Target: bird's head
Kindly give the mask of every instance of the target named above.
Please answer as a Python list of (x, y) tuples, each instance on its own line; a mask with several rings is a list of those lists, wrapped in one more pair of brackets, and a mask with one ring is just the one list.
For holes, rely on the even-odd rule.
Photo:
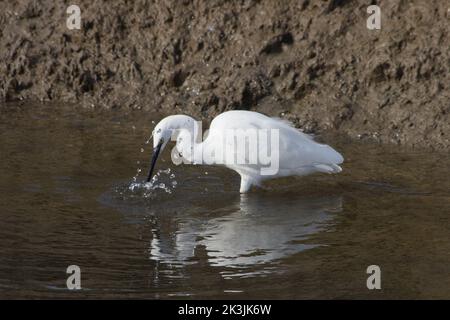
[(169, 122), (164, 120), (168, 118), (165, 118), (158, 123), (154, 129), (152, 133), (153, 139), (153, 147), (155, 150), (159, 145), (162, 151), (171, 138), (173, 129), (172, 131)]
[(150, 170), (148, 175), (147, 182), (151, 180), (154, 168), (159, 155), (167, 144), (178, 131), (182, 129), (185, 129), (193, 133), (197, 131), (197, 125), (196, 121), (192, 118), (188, 116), (184, 115), (172, 115), (174, 116), (169, 116), (161, 120), (155, 127), (153, 131), (153, 153), (152, 157)]

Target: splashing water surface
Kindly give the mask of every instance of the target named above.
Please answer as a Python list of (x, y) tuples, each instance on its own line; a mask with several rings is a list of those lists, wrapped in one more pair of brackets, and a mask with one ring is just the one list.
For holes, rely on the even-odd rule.
[[(136, 176), (133, 180), (128, 186), (128, 190), (132, 191), (133, 193), (137, 193), (141, 196), (145, 198), (149, 198), (156, 195), (155, 190), (162, 190), (170, 194), (176, 188), (177, 182), (175, 179), (175, 174), (171, 173), (171, 169), (169, 168), (165, 170), (159, 170), (152, 178), (149, 182), (138, 182)], [(120, 193), (123, 194), (123, 192)]]

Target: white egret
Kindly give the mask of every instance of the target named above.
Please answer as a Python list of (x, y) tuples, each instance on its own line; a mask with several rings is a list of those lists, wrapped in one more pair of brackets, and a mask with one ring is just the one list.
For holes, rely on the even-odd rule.
[[(227, 111), (217, 116), (211, 123), (208, 136), (202, 141), (198, 140), (201, 136), (200, 126), (194, 118), (184, 115), (175, 115), (164, 118), (157, 124), (153, 132), (153, 141), (154, 147), (152, 160), (147, 181), (150, 181), (158, 156), (172, 137), (176, 139), (176, 150), (187, 162), (195, 164), (221, 164), (237, 172), (241, 176), (240, 193), (247, 193), (252, 186), (260, 186), (263, 181), (274, 178), (292, 176), (301, 176), (316, 172), (335, 173), (342, 171), (340, 165), (343, 161), (342, 155), (329, 146), (315, 142), (312, 137), (294, 128), (290, 122), (277, 118), (272, 118), (256, 112), (248, 111)], [(270, 164), (256, 158), (269, 155), (275, 164), (275, 170), (263, 172)], [(236, 141), (244, 141), (244, 149), (236, 145)], [(259, 133), (268, 131), (277, 133), (270, 136)], [(254, 139), (259, 140), (254, 143), (252, 148), (252, 143)], [(220, 161), (227, 158), (229, 161)]]

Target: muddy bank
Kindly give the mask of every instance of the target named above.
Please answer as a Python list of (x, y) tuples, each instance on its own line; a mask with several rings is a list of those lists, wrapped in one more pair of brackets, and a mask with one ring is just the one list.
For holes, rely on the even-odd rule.
[(67, 30), (67, 7), (74, 2), (60, 1), (18, 1), (0, 2), (0, 99), (5, 102), (16, 100), (55, 100), (81, 103), (87, 107), (157, 110), (167, 113), (185, 113), (206, 119), (228, 109), (249, 109), (287, 118), (306, 131), (334, 130), (359, 139), (372, 139), (414, 146), (432, 146), (439, 149), (450, 149), (450, 101), (449, 6), (443, 1), (436, 2), (395, 0), (381, 2), (382, 30), (366, 29), (367, 6), (378, 1), (329, 0), (325, 1), (144, 1), (92, 1), (76, 0), (81, 9), (82, 30)]

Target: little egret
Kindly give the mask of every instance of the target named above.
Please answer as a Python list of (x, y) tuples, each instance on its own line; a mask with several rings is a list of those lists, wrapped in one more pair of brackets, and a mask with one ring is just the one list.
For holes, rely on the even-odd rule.
[[(156, 126), (153, 132), (153, 154), (147, 182), (151, 180), (153, 172), (158, 156), (171, 139), (176, 139), (175, 155), (192, 164), (219, 164), (238, 172), (241, 178), (240, 193), (247, 193), (252, 186), (260, 186), (263, 181), (274, 178), (292, 176), (302, 176), (316, 172), (335, 173), (342, 171), (340, 165), (344, 160), (342, 155), (329, 146), (315, 142), (312, 137), (298, 130), (288, 121), (278, 118), (272, 118), (256, 112), (235, 110), (224, 112), (212, 120), (207, 137), (202, 141), (198, 140), (201, 136), (200, 124), (194, 118), (184, 115), (172, 115), (161, 120)], [(275, 170), (263, 171), (270, 166)], [(270, 153), (270, 160), (268, 164), (267, 158)], [(243, 143), (239, 149), (239, 140)], [(269, 139), (269, 130), (271, 134)]]

